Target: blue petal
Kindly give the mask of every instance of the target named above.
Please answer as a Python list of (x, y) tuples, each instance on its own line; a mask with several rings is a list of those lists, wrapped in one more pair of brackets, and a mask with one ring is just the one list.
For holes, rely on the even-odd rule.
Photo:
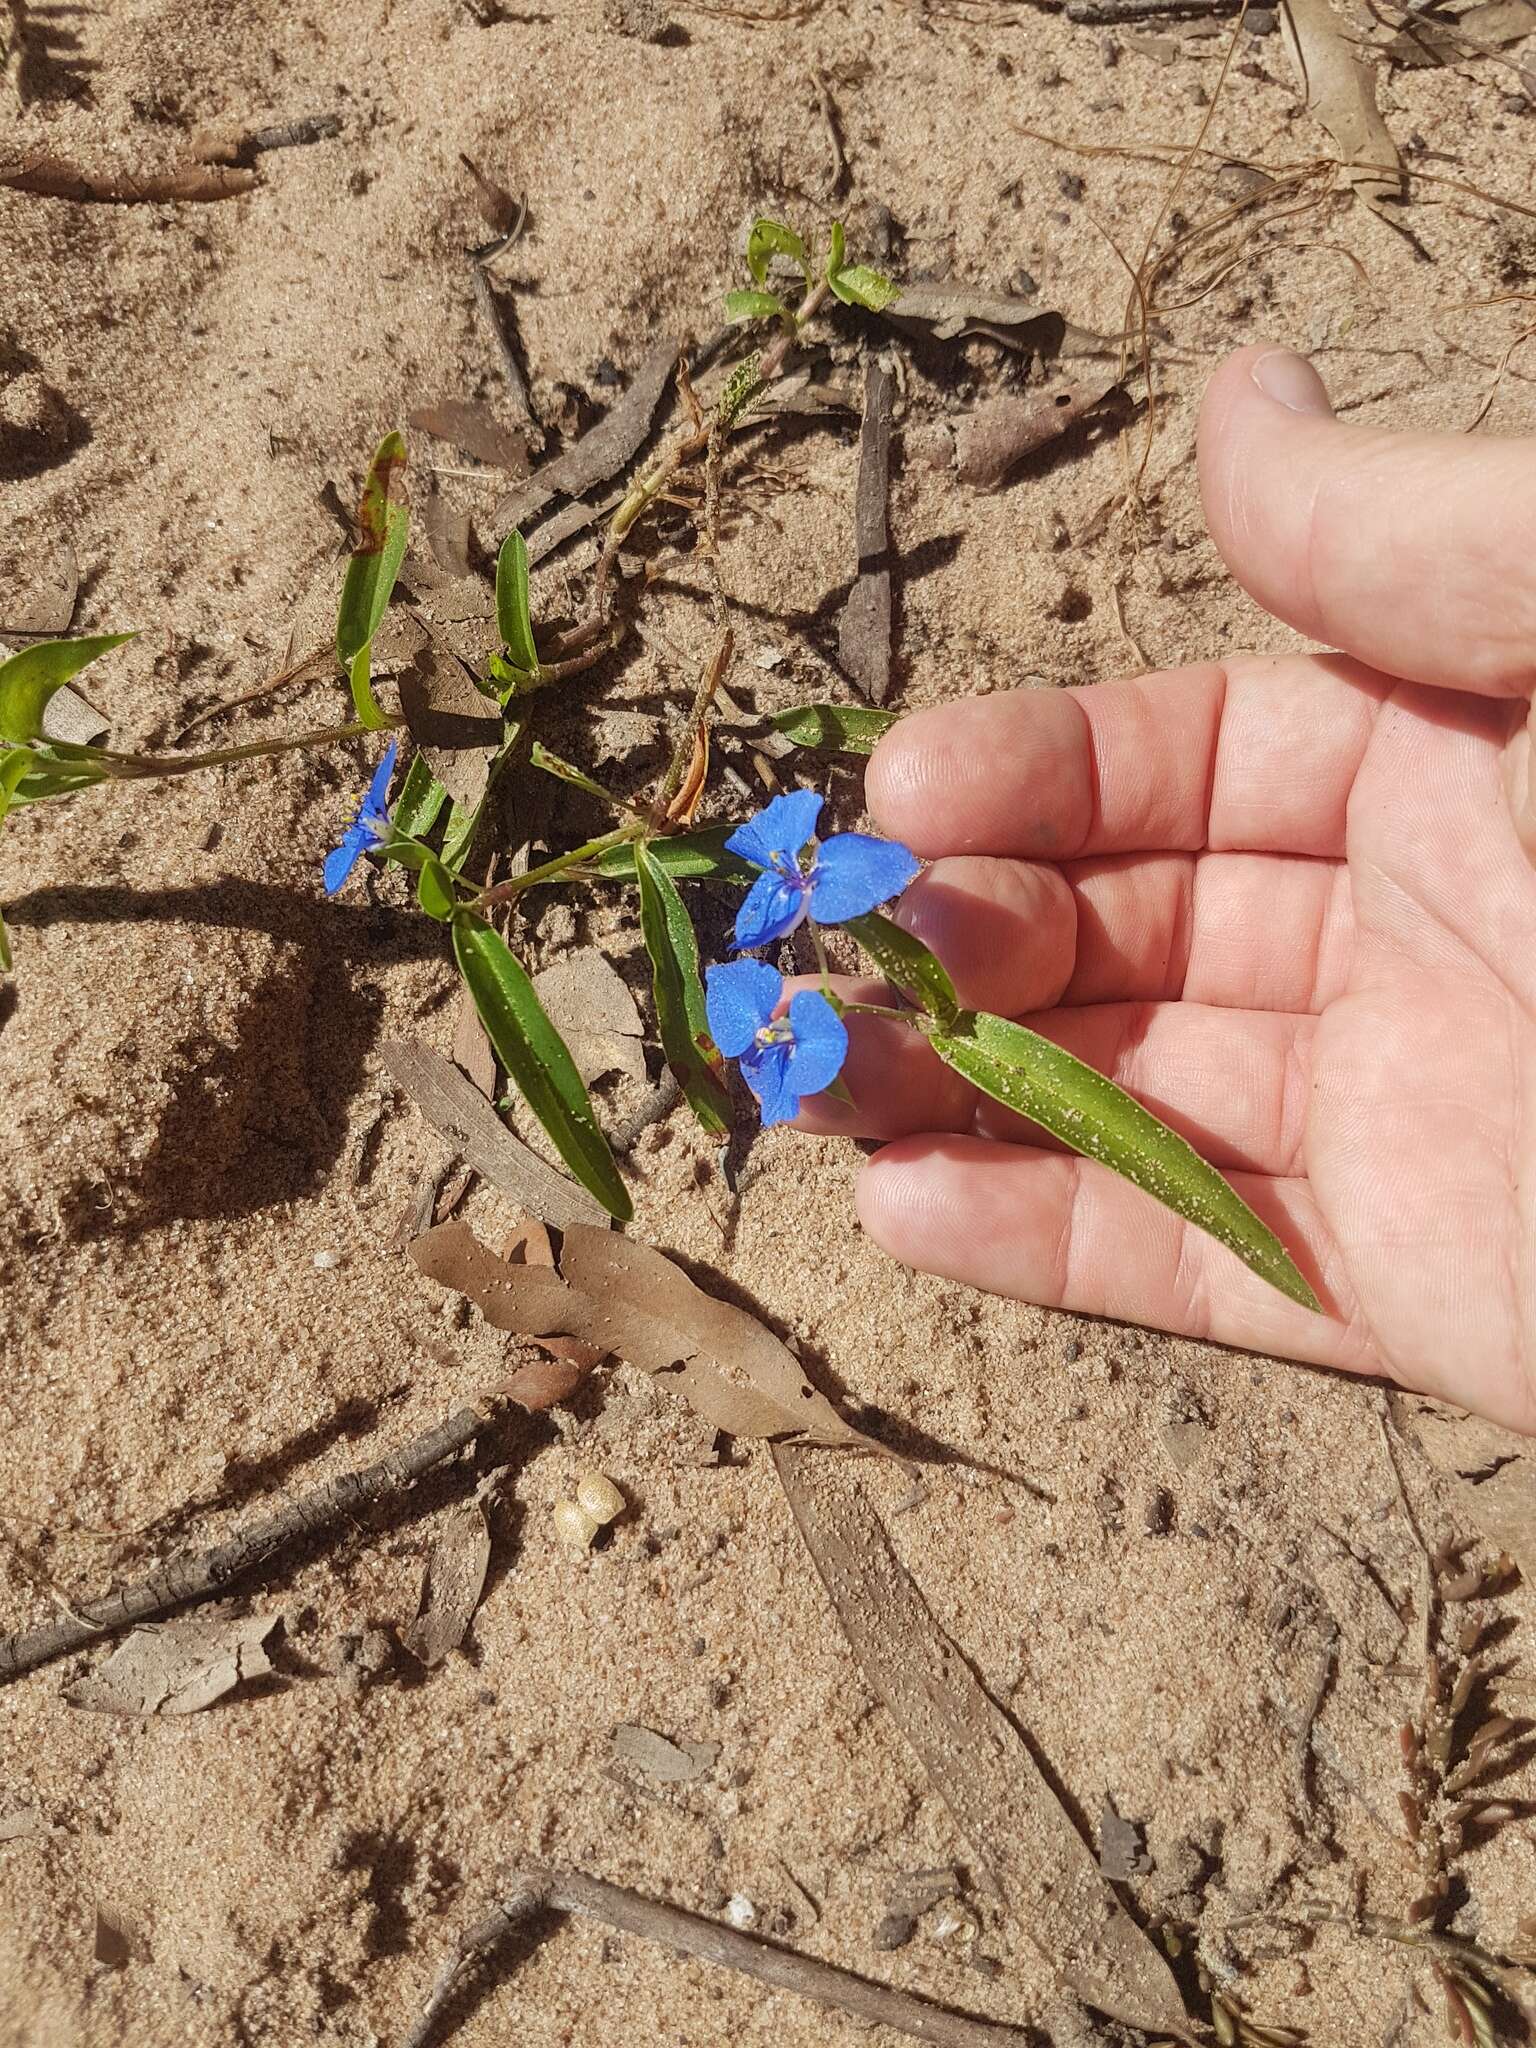
[(814, 791), (794, 790), (774, 798), (757, 816), (745, 822), (724, 842), (727, 850), (761, 868), (772, 868), (776, 856), (794, 858), (813, 835), (823, 802), (822, 796)]
[(327, 895), (334, 896), (342, 888), (363, 852), (373, 840), (355, 825), (348, 828), (339, 846), (327, 855), (323, 867), (324, 887)]
[(919, 870), (919, 863), (904, 845), (863, 834), (842, 834), (824, 841), (819, 850), (812, 882), (811, 915), (816, 922), (833, 925), (864, 914), (903, 891)]
[(807, 890), (785, 882), (772, 872), (764, 872), (755, 882), (741, 906), (734, 927), (735, 946), (739, 951), (760, 946), (784, 936), (804, 920), (810, 898)]
[(752, 1045), (757, 1031), (770, 1020), (782, 992), (783, 979), (776, 969), (761, 960), (744, 960), (708, 967), (706, 977), (706, 1010), (710, 1033), (717, 1047), (726, 1057), (739, 1058)]
[(801, 1097), (823, 1091), (836, 1077), (844, 1063), (848, 1048), (848, 1035), (844, 1023), (825, 996), (816, 991), (801, 991), (792, 998), (789, 1015), (793, 1038), (786, 1082), (795, 1099), (789, 1114), (797, 1113)]
[(398, 739), (392, 739), (371, 781), (358, 813), (358, 819), (382, 827), (388, 823), (386, 800), (388, 788), (398, 753)]
[(765, 1127), (792, 1119), (798, 1111), (799, 1102), (789, 1083), (792, 1047), (787, 1041), (780, 1040), (751, 1050), (740, 1060), (741, 1071), (759, 1102), (762, 1122)]

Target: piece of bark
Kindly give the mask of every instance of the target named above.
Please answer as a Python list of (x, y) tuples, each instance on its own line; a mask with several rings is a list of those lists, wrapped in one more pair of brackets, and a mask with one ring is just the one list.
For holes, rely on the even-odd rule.
[(543, 520), (527, 540), (530, 566), (535, 566), (571, 539), (584, 531), (621, 502), (625, 494), (622, 486), (617, 486), (592, 500), (574, 499)]
[(424, 1570), (416, 1617), (400, 1634), (404, 1647), (417, 1661), (430, 1668), (440, 1662), (463, 1641), (480, 1599), (490, 1561), (491, 1543), (485, 1512), (477, 1500), (451, 1510), (438, 1536)]
[(847, 1460), (828, 1459), (801, 1445), (775, 1443), (771, 1452), (792, 1511), (862, 1673), (917, 1755), (977, 1861), (979, 1872), (1024, 1935), (1085, 2004), (1149, 2033), (1192, 2039), (1183, 2001), (1164, 1957), (1113, 1897), (1093, 1857), (1011, 1720), (985, 1691), (963, 1654), (929, 1611)]
[(1118, 378), (1068, 384), (1058, 389), (1025, 397), (1003, 396), (985, 402), (960, 421), (955, 434), (956, 473), (960, 481), (978, 490), (996, 490), (1021, 461), (1058, 437), (1118, 388)]
[(839, 619), (839, 653), (842, 666), (856, 687), (874, 704), (884, 704), (891, 684), (892, 588), (889, 539), (890, 444), (894, 385), (894, 375), (876, 358), (869, 363), (866, 374), (854, 516), (856, 579)]
[(0, 158), (0, 186), (34, 195), (86, 203), (210, 202), (233, 198), (253, 189), (259, 181), (254, 171), (195, 163), (159, 171), (136, 174), (101, 167), (91, 168), (42, 151)]
[(640, 363), (627, 391), (598, 424), (497, 502), (491, 518), (497, 533), (522, 528), (558, 496), (577, 497), (612, 478), (630, 462), (648, 436), (658, 404), (675, 368), (682, 342), (676, 337), (662, 340)]
[(264, 1646), (281, 1621), (278, 1615), (234, 1619), (189, 1619), (135, 1630), (99, 1668), (66, 1689), (64, 1699), (77, 1708), (134, 1716), (173, 1715), (194, 1712), (208, 1707), (243, 1683), (272, 1671)]
[(1364, 202), (1378, 212), (1384, 199), (1403, 197), (1400, 157), (1377, 105), (1375, 75), (1347, 36), (1330, 0), (1282, 0), (1280, 26), (1307, 108), (1331, 137), (1345, 165), (1348, 181)]
[(486, 1099), (495, 1102), (497, 1065), (495, 1054), (468, 989), (461, 986), (455, 1013), (452, 1058), (455, 1063)]
[(1426, 16), (1409, 21), (1385, 48), (1391, 60), (1408, 68), (1420, 68), (1462, 60), (1488, 49), (1499, 50), (1536, 32), (1536, 6), (1529, 0), (1484, 0), (1457, 15)]
[(659, 1783), (690, 1783), (706, 1774), (718, 1759), (721, 1745), (717, 1742), (675, 1742), (646, 1727), (635, 1724), (620, 1724), (614, 1728), (610, 1741), (611, 1751), (617, 1761), (630, 1764)]

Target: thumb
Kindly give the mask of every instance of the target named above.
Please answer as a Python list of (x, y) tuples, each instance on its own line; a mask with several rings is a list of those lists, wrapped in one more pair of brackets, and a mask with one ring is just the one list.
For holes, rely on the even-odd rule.
[(1215, 372), (1202, 405), (1198, 444), (1201, 490), (1211, 536), (1238, 581), (1267, 610), (1308, 635), (1393, 676), (1493, 696), (1529, 696), (1536, 687), (1536, 440), (1386, 431), (1338, 422), (1316, 370), (1287, 350), (1260, 347), (1238, 351)]

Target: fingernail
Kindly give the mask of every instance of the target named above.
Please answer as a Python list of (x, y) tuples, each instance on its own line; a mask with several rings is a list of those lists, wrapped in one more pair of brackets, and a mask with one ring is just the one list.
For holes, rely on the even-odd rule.
[(1326, 387), (1310, 362), (1303, 357), (1287, 350), (1274, 350), (1262, 356), (1254, 363), (1251, 373), (1254, 382), (1265, 395), (1291, 410), (1316, 416), (1331, 416), (1332, 410)]

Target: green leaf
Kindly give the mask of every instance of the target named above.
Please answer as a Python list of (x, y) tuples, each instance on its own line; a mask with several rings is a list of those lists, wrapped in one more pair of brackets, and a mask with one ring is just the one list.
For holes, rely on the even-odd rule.
[(396, 831), (404, 837), (420, 838), (430, 831), (448, 800), (448, 791), (434, 776), (425, 756), (418, 752), (413, 758), (391, 812)]
[[(24, 749), (0, 755), (0, 823), (4, 820), (20, 782), (29, 771), (31, 765), (30, 754)], [(13, 964), (9, 941), (3, 917), (0, 915), (0, 972), (10, 973)]]
[(881, 272), (864, 265), (851, 265), (828, 273), (827, 282), (834, 295), (845, 304), (860, 306), (872, 312), (880, 312), (900, 296), (900, 288)]
[[(675, 880), (714, 878), (744, 881), (754, 880), (757, 870), (724, 849), (724, 840), (734, 832), (736, 826), (711, 827), (689, 834), (658, 837), (647, 843), (654, 864)], [(612, 847), (595, 859), (598, 874), (609, 879), (634, 880), (637, 872), (633, 842)]]
[[(106, 764), (87, 759), (78, 760), (51, 747), (46, 750), (36, 750), (30, 753), (28, 771), (18, 786), (13, 800), (18, 806), (69, 795), (112, 778)], [(95, 750), (81, 749), (82, 753), (93, 753)]]
[(788, 310), (781, 299), (773, 293), (761, 290), (739, 289), (726, 293), (724, 302), (727, 321), (736, 322), (759, 318), (789, 318)]
[(378, 444), (365, 483), (358, 512), (359, 542), (346, 571), (338, 614), (336, 637), (337, 658), (347, 673), (358, 718), (364, 725), (379, 728), (386, 722), (370, 687), (371, 643), (387, 607), (405, 551), (409, 522), (406, 507), (393, 493), (394, 483), (406, 460), (405, 444), (399, 432), (391, 432)]
[(461, 872), (470, 853), (485, 807), (484, 797), (470, 810), (455, 801), (452, 805), (442, 845), (442, 859), (449, 872), (456, 875)]
[(1110, 1080), (1039, 1034), (990, 1014), (966, 1012), (949, 1031), (932, 1033), (929, 1041), (938, 1055), (985, 1093), (1038, 1124), (1073, 1149), (1104, 1164), (1229, 1248), (1253, 1271), (1287, 1297), (1310, 1310), (1321, 1310), (1316, 1296), (1279, 1241), (1222, 1176), (1178, 1136)]
[(42, 737), (42, 717), (47, 704), (55, 692), (99, 656), (135, 637), (132, 632), (36, 643), (0, 663), (0, 737), (17, 743)]
[(452, 919), (458, 902), (451, 873), (440, 859), (428, 852), (420, 865), (417, 890), (418, 902), (427, 915), (437, 920), (446, 922)]
[(635, 842), (634, 855), (639, 892), (641, 934), (651, 959), (659, 1033), (666, 1058), (703, 1130), (714, 1136), (726, 1135), (731, 1127), (730, 1099), (718, 1075), (718, 1057), (702, 1049), (708, 1042), (708, 1028), (696, 933), (673, 880), (653, 857), (652, 842)]
[(588, 1094), (567, 1048), (544, 1009), (525, 970), (485, 919), (462, 909), (453, 919), (453, 942), (457, 963), (495, 1052), (573, 1174), (618, 1222), (631, 1220), (631, 1200), (595, 1118)]
[(954, 1027), (962, 1015), (951, 977), (938, 959), (923, 942), (877, 911), (844, 921), (844, 927), (872, 958), (884, 977), (947, 1028)]
[(877, 709), (820, 703), (799, 706), (773, 715), (769, 723), (798, 745), (857, 755), (870, 755), (880, 737), (897, 721), (899, 714)]
[(766, 284), (769, 265), (773, 256), (782, 255), (796, 262), (809, 283), (809, 262), (803, 238), (786, 224), (761, 216), (753, 222), (748, 234), (746, 246), (746, 263), (754, 282), (760, 287)]
[(844, 267), (846, 255), (846, 242), (844, 225), (841, 220), (834, 220), (831, 225), (829, 254), (825, 274), (829, 282)]
[(606, 805), (622, 812), (629, 809), (622, 801), (574, 765), (535, 741), (530, 748), (530, 765), (600, 800)]
[(498, 555), (495, 586), (498, 629), (511, 664), (517, 670), (532, 674), (539, 669), (539, 656), (532, 629), (529, 590), (529, 565), (527, 547), (520, 533), (515, 528), (506, 537)]

